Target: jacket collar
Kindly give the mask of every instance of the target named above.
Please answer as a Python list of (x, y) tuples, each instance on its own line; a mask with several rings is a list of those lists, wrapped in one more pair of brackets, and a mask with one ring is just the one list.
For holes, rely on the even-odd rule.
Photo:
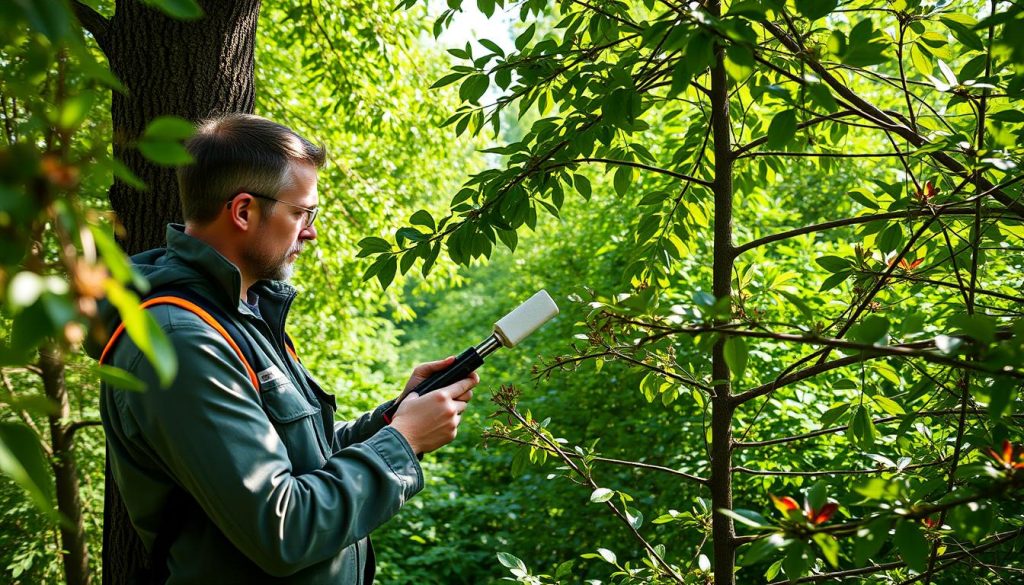
[[(233, 307), (241, 313), (251, 315), (252, 311), (241, 300), (242, 279), (239, 269), (234, 264), (206, 242), (185, 233), (183, 224), (168, 224), (166, 233), (167, 243), (166, 256), (169, 261), (182, 263), (191, 267), (208, 279), (208, 283), (225, 307)], [(286, 317), (288, 306), (296, 294), (296, 288), (282, 281), (261, 280), (253, 284), (252, 289), (260, 298), (259, 306), (264, 318), (270, 322), (283, 322)]]

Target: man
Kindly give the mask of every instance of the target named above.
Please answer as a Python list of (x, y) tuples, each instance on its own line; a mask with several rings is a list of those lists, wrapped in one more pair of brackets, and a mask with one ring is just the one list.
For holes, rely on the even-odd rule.
[[(316, 238), (317, 170), (325, 161), (325, 151), (277, 123), (252, 115), (229, 115), (203, 123), (186, 145), (195, 160), (177, 174), (185, 226), (168, 226), (166, 248), (142, 253), (132, 260), (156, 291), (183, 292), (216, 308), (216, 320), (231, 320), (227, 336), (190, 309), (163, 304), (148, 309), (174, 346), (180, 368), (172, 385), (162, 389), (152, 366), (128, 335), (111, 343), (104, 362), (130, 371), (147, 385), (147, 392), (135, 393), (104, 386), (100, 403), (111, 467), (133, 523), (162, 574), (149, 577), (171, 583), (371, 583), (375, 566), (368, 536), (424, 486), (417, 457), (453, 441), (463, 411), (478, 380), (475, 375), (421, 398), (407, 392), (421, 380), (450, 363), (453, 358), (417, 366), (401, 397), (401, 404), (389, 427), (381, 416), (391, 401), (351, 423), (334, 423), (335, 399), (320, 388), (286, 343), (285, 323), (295, 290), (285, 283), (305, 243)], [(255, 355), (251, 365), (231, 342)]]

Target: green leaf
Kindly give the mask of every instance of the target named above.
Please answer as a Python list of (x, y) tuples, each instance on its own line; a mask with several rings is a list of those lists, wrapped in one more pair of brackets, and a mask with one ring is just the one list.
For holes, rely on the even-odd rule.
[(748, 566), (756, 564), (785, 546), (789, 541), (780, 533), (775, 533), (766, 538), (762, 538), (740, 549), (740, 556), (738, 564), (742, 566)]
[(433, 218), (429, 212), (425, 210), (419, 210), (412, 215), (409, 222), (414, 225), (420, 225), (428, 228), (431, 232), (436, 231), (436, 224)]
[(723, 509), (717, 510), (721, 514), (727, 516), (742, 524), (749, 526), (756, 529), (769, 529), (774, 528), (771, 522), (755, 511), (743, 509)]
[(130, 283), (133, 279), (133, 272), (127, 256), (116, 243), (113, 237), (100, 226), (90, 225), (89, 229), (104, 263), (113, 277), (122, 283)]
[(749, 351), (745, 339), (741, 337), (729, 337), (724, 344), (723, 350), (726, 363), (736, 380), (741, 379), (745, 370), (747, 364)]
[(575, 188), (585, 200), (589, 201), (592, 195), (592, 188), (590, 180), (582, 174), (574, 174), (573, 180)]
[(385, 240), (378, 237), (366, 237), (359, 241), (357, 245), (360, 249), (360, 257), (366, 256), (372, 254), (391, 252), (391, 245)]
[(145, 383), (126, 370), (105, 364), (96, 366), (95, 370), (101, 380), (113, 387), (118, 389), (138, 392), (145, 391), (146, 387)]
[(824, 413), (821, 418), (821, 423), (823, 427), (829, 427), (848, 411), (851, 405), (850, 403), (844, 403), (839, 405), (838, 405), (831, 408)]
[(56, 44), (71, 36), (72, 32), (72, 12), (66, 1), (60, 0), (51, 0), (42, 2), (37, 1), (23, 2), (15, 2), (22, 10), (31, 27), (44, 35)]
[(828, 485), (822, 481), (817, 481), (807, 493), (807, 502), (812, 510), (818, 510), (822, 508), (827, 501), (828, 493)]
[(517, 569), (525, 571), (526, 567), (523, 561), (511, 554), (503, 552), (498, 552), (497, 557), (500, 563), (507, 568), (512, 569)]
[(161, 116), (152, 120), (147, 126), (142, 136), (143, 140), (160, 141), (181, 141), (191, 137), (195, 131), (195, 127), (192, 123), (185, 119), (173, 116)]
[(877, 239), (876, 244), (878, 248), (884, 255), (897, 250), (903, 242), (903, 232), (900, 224), (894, 224), (887, 227)]
[(850, 328), (847, 337), (852, 340), (862, 344), (875, 345), (885, 345), (888, 340), (888, 333), (890, 326), (888, 319), (879, 315), (869, 315), (859, 323)]
[(950, 325), (956, 327), (965, 334), (983, 343), (990, 344), (995, 341), (996, 327), (997, 329), (995, 320), (988, 316), (976, 314), (971, 315), (965, 314), (951, 316), (948, 322)]
[(465, 77), (465, 73), (453, 73), (445, 76), (440, 79), (430, 86), (430, 89), (435, 89), (443, 87), (449, 85), (462, 78)]
[(787, 577), (791, 581), (795, 581), (804, 575), (807, 571), (813, 559), (809, 553), (810, 549), (803, 542), (795, 541), (786, 548), (787, 552), (786, 556), (783, 560), (783, 569)]
[(177, 357), (169, 340), (150, 313), (141, 307), (137, 296), (126, 289), (119, 283), (113, 280), (108, 280), (105, 287), (108, 299), (118, 312), (129, 336), (153, 367), (162, 388), (168, 387), (175, 378), (178, 366)]
[(883, 411), (891, 415), (902, 415), (906, 414), (905, 410), (896, 402), (893, 400), (880, 394), (878, 394), (872, 397), (872, 401)]
[(775, 115), (769, 126), (767, 134), (767, 146), (771, 149), (782, 149), (796, 137), (797, 127), (796, 111), (793, 109), (787, 109)]
[(376, 275), (383, 289), (386, 290), (393, 280), (397, 271), (397, 257), (393, 255), (388, 257), (382, 264), (380, 269)]
[(919, 573), (923, 572), (927, 567), (929, 551), (929, 544), (916, 521), (910, 520), (902, 520), (897, 523), (895, 531), (895, 543), (901, 557), (910, 569)]
[(1, 422), (0, 427), (0, 471), (12, 479), (16, 484), (27, 492), (34, 505), (52, 519), (56, 519), (49, 467), (44, 457), (38, 438), (31, 429), (21, 423)]
[(989, 390), (989, 397), (988, 412), (993, 421), (997, 421), (1007, 414), (1011, 414), (1009, 407), (1014, 402), (1014, 398), (1016, 394), (1016, 383), (1010, 378), (1001, 377), (996, 379)]
[(957, 535), (968, 540), (973, 544), (977, 544), (988, 535), (993, 526), (994, 512), (991, 505), (986, 502), (970, 502), (953, 508), (947, 516), (947, 522)]
[(143, 0), (147, 4), (157, 8), (172, 17), (181, 20), (198, 20), (204, 16), (203, 10), (195, 0)]
[(464, 81), (460, 87), (459, 95), (462, 100), (475, 103), (484, 95), (489, 85), (489, 79), (487, 75), (483, 74), (477, 74), (469, 77)]
[(632, 186), (633, 178), (633, 169), (626, 166), (619, 166), (614, 173), (614, 180), (613, 182), (615, 191), (618, 195), (623, 196), (627, 194)]
[(138, 143), (138, 147), (143, 156), (149, 160), (160, 165), (174, 167), (189, 164), (194, 160), (187, 150), (180, 144), (173, 142), (143, 140)]
[(613, 490), (606, 488), (596, 488), (592, 493), (590, 497), (590, 502), (598, 503), (605, 502), (609, 500), (613, 497), (615, 493)]
[(441, 247), (441, 242), (439, 241), (433, 245), (422, 266), (421, 272), (424, 277), (428, 275), (434, 264), (439, 254)]
[(853, 266), (851, 262), (844, 258), (836, 256), (827, 255), (815, 259), (815, 262), (830, 272), (835, 273), (851, 270)]
[(838, 4), (838, 0), (795, 0), (796, 10), (803, 16), (811, 21), (823, 18), (835, 10)]
[(522, 51), (532, 39), (536, 30), (536, 24), (531, 24), (525, 31), (516, 38), (515, 43), (516, 50)]
[(889, 528), (890, 524), (888, 519), (881, 518), (870, 521), (865, 527), (859, 529), (854, 540), (854, 558), (856, 566), (863, 566), (876, 555), (889, 540)]
[(836, 539), (831, 535), (823, 533), (816, 533), (812, 538), (822, 552), (824, 557), (833, 568), (838, 567), (838, 561), (839, 545)]

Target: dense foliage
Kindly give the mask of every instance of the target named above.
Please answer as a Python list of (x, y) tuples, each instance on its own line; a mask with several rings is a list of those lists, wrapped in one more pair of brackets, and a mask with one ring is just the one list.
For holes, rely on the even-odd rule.
[[(375, 535), (382, 583), (572, 582), (582, 581), (706, 583), (801, 581), (996, 583), (1020, 579), (1024, 524), (1024, 443), (1020, 392), (1024, 371), (1024, 233), (1019, 171), (1024, 10), (1011, 2), (832, 1), (642, 2), (476, 2), (483, 14), (505, 10), (518, 17), (513, 44), (496, 37), (449, 50), (455, 65), (447, 72), (434, 44), (421, 35), (423, 7), (292, 0), (262, 7), (257, 60), (257, 110), (327, 143), (333, 160), (320, 179), (326, 204), (316, 254), (298, 272), (305, 295), (292, 326), (302, 352), (351, 414), (392, 395), (412, 363), (453, 353), (482, 339), (496, 319), (541, 287), (553, 294), (563, 313), (519, 348), (496, 353), (481, 370), (484, 381), (457, 442), (426, 461), (427, 489)], [(102, 505), (102, 431), (95, 427), (96, 373), (130, 383), (120, 371), (100, 371), (76, 354), (95, 296), (117, 294), (134, 279), (112, 241), (103, 190), (124, 171), (110, 156), (105, 91), (118, 88), (63, 3), (3, 6), (0, 99), (6, 139), (0, 150), (0, 293), (3, 309), (0, 469), (14, 480), (0, 485), (2, 567), (17, 582), (53, 582), (66, 577), (61, 561), (69, 531), (56, 522), (53, 481), (60, 483), (62, 454), (73, 451), (94, 573)], [(173, 164), (186, 129), (174, 120), (156, 121), (138, 146), (155, 160)], [(47, 370), (64, 364), (65, 402), (40, 384)], [(436, 36), (448, 25), (461, 3), (450, 0), (432, 27)], [(146, 339), (146, 318), (126, 298), (123, 306)], [(193, 2), (150, 2), (184, 17)]]

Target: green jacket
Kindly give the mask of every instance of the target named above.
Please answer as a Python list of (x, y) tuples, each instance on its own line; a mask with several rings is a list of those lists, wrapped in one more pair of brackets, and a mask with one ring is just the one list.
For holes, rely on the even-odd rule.
[(296, 290), (281, 282), (261, 281), (250, 290), (258, 295), (258, 317), (240, 299), (241, 277), (236, 267), (212, 248), (173, 225), (167, 229), (168, 248), (148, 251), (132, 258), (137, 270), (147, 277), (153, 287), (187, 288), (215, 302), (248, 335), (261, 363), (251, 365), (260, 375), (261, 387), (256, 391), (240, 360), (221, 335), (186, 309), (162, 305), (148, 309), (174, 346), (180, 368), (173, 384), (161, 390), (153, 368), (128, 336), (123, 334), (106, 362), (131, 372), (148, 385), (145, 393), (102, 387), (101, 414), (106, 432), (109, 462), (133, 523), (147, 548), (152, 548), (172, 496), (186, 501), (168, 553), (169, 583), (371, 583), (374, 577), (373, 558), (368, 536), (424, 486), (417, 458), (403, 436), (383, 422), (382, 414), (390, 402), (350, 423), (334, 423), (335, 399), (320, 388), (306, 369), (287, 355), (283, 340), (285, 321)]

